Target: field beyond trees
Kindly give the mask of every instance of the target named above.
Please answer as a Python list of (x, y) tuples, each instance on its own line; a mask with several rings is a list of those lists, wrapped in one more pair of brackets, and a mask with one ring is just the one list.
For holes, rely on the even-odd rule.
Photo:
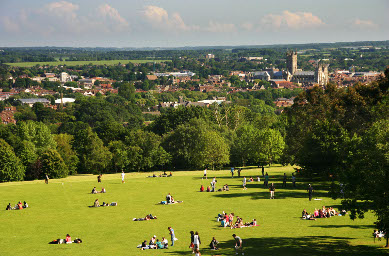
[[(367, 212), (364, 219), (350, 220), (348, 215), (308, 221), (299, 219), (304, 208), (309, 212), (323, 206), (340, 208), (340, 200), (332, 200), (328, 194), (330, 183), (297, 178), (297, 188), (292, 188), (290, 179), (293, 167), (273, 166), (265, 169), (276, 188), (275, 200), (270, 200), (268, 190), (263, 187), (263, 182), (249, 182), (246, 191), (242, 191), (242, 178), (231, 178), (229, 170), (217, 171), (208, 171), (208, 180), (201, 179), (203, 171), (185, 172), (174, 172), (173, 177), (163, 178), (145, 178), (151, 173), (126, 173), (125, 184), (121, 183), (120, 174), (104, 174), (99, 185), (96, 175), (77, 175), (62, 179), (52, 180), (47, 185), (41, 180), (6, 183), (0, 183), (0, 204), (2, 208), (0, 216), (0, 255), (173, 255), (192, 255), (189, 247), (191, 230), (199, 232), (202, 243), (200, 247), (202, 255), (234, 255), (232, 233), (242, 237), (246, 255), (361, 255), (389, 255), (389, 251), (384, 249), (385, 241), (374, 243), (372, 235), (376, 218), (373, 213)], [(155, 234), (159, 240), (164, 236), (170, 241), (167, 226), (172, 226), (178, 239), (174, 247), (164, 250), (153, 250), (141, 251), (135, 247)], [(215, 217), (224, 210), (228, 213), (233, 212), (247, 223), (255, 217), (260, 226), (233, 230), (221, 227)], [(230, 187), (230, 192), (199, 193), (200, 184), (208, 186), (214, 176), (217, 178), (217, 189), (227, 183)], [(82, 238), (83, 244), (69, 244), (53, 245), (47, 244), (52, 240), (65, 237), (68, 232), (73, 238)], [(5, 211), (6, 204), (11, 203), (13, 207), (19, 200), (28, 202), (30, 208), (22, 210)], [(119, 202), (117, 207), (88, 208), (97, 197), (102, 202)], [(169, 205), (157, 205), (170, 192), (176, 200), (183, 200), (183, 204)], [(248, 168), (242, 170), (242, 176), (257, 177), (261, 171), (256, 168)], [(306, 189), (308, 183), (312, 183), (315, 190), (314, 198), (323, 199), (308, 201)], [(213, 236), (220, 242), (220, 251), (211, 251), (207, 248)], [(151, 213), (157, 216), (157, 220), (134, 222), (133, 218), (139, 218)], [(103, 187), (107, 189), (107, 194), (89, 194), (95, 185), (99, 191)], [(286, 190), (281, 188), (283, 172), (288, 174), (288, 182)]]
[(90, 61), (65, 61), (43, 62), (28, 62), (8, 63), (4, 63), (7, 65), (21, 67), (32, 67), (38, 65), (43, 66), (41, 65), (56, 66), (60, 65), (75, 66), (79, 66), (91, 64), (94, 65), (116, 65), (120, 63), (122, 64), (133, 63), (142, 63), (155, 62), (157, 63), (170, 61), (172, 60), (154, 60), (151, 59), (147, 60), (112, 60)]

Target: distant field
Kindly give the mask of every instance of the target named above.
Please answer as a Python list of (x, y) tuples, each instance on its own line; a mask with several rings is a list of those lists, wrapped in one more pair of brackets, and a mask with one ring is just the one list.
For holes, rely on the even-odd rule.
[(86, 65), (91, 63), (94, 65), (116, 65), (120, 63), (125, 64), (130, 63), (128, 62), (135, 63), (141, 63), (154, 62), (154, 61), (158, 63), (163, 62), (172, 61), (170, 60), (104, 60), (100, 61), (65, 61), (45, 62), (28, 62), (8, 63), (4, 63), (7, 65), (21, 67), (32, 67), (38, 64), (39, 65), (49, 65), (53, 66), (64, 65), (70, 66), (81, 65)]

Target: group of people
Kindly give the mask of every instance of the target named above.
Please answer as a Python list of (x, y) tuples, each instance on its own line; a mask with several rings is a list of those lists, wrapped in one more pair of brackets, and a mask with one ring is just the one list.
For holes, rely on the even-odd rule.
[[(189, 248), (193, 249), (192, 250), (192, 253), (196, 255), (194, 256), (201, 255), (200, 250), (199, 252), (200, 248), (201, 240), (198, 232), (190, 231), (191, 238), (191, 242)], [(218, 250), (218, 248), (217, 246), (219, 242), (217, 241), (215, 237), (213, 237), (209, 245), (209, 248), (212, 250)]]
[(146, 221), (148, 220), (157, 219), (157, 216), (153, 216), (152, 214), (149, 214), (147, 215), (143, 218), (134, 218), (133, 221)]
[(78, 238), (76, 238), (73, 242), (70, 235), (68, 234), (67, 234), (65, 239), (61, 239), (59, 238), (55, 240), (54, 240), (48, 244), (63, 244), (67, 243), (65, 244), (78, 243), (82, 243), (82, 240)]
[(25, 200), (23, 203), (23, 205), (21, 201), (19, 201), (13, 208), (11, 205), (11, 203), (10, 203), (6, 206), (6, 210), (21, 210), (29, 207), (27, 203), (26, 202)]
[(164, 237), (163, 236), (160, 242), (159, 238), (158, 240), (155, 235), (150, 239), (149, 244), (145, 239), (139, 247), (142, 249), (140, 250), (153, 249), (167, 249), (168, 247), (168, 240)]
[(236, 228), (246, 227), (257, 226), (257, 222), (256, 219), (254, 219), (250, 222), (248, 222), (244, 223), (242, 219), (238, 216), (236, 216), (236, 220), (234, 224), (234, 213), (232, 213), (228, 214), (223, 211), (223, 213), (222, 214), (218, 214), (217, 221), (220, 221), (222, 227), (230, 227), (231, 229)]
[[(235, 167), (231, 167), (231, 173), (232, 179), (234, 176)], [(237, 169), (238, 175), (238, 177), (240, 177), (242, 169), (243, 168), (239, 168)]]
[(373, 232), (374, 244), (377, 237), (378, 241), (381, 241), (381, 238), (384, 237), (385, 237), (386, 233), (383, 231), (374, 230)]
[(102, 188), (101, 191), (97, 191), (96, 187), (94, 187), (91, 192), (93, 194), (102, 193), (106, 193), (106, 192), (105, 188)]
[[(205, 191), (205, 189), (203, 185), (201, 185), (200, 190), (200, 192), (205, 192), (203, 191), (210, 192), (214, 192), (214, 189), (213, 191), (209, 185)], [(229, 191), (229, 187), (228, 184), (224, 184), (226, 185), (222, 185), (224, 186), (216, 191), (220, 191), (218, 192), (222, 191)]]
[(333, 216), (343, 216), (348, 213), (344, 210), (339, 211), (341, 212), (337, 212), (333, 207), (329, 207), (327, 208), (324, 206), (323, 205), (321, 209), (315, 209), (313, 214), (307, 212), (305, 208), (302, 212), (302, 219), (305, 220), (315, 220), (318, 218), (329, 218)]
[(165, 177), (171, 177), (172, 175), (171, 171), (169, 175), (165, 172), (167, 171), (165, 171), (159, 175), (157, 175), (153, 173), (153, 175), (152, 176), (148, 176), (148, 178)]
[(113, 206), (117, 206), (117, 202), (113, 202), (109, 204), (109, 203), (102, 202), (104, 203), (100, 204), (98, 199), (97, 198), (94, 202), (93, 206), (89, 206), (92, 207), (100, 207)]

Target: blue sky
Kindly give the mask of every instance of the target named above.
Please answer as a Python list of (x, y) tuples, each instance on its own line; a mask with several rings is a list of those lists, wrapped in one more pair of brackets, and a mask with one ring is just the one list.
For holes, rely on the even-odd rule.
[(48, 0), (0, 0), (0, 46), (62, 46), (141, 47), (154, 47), (216, 45), (251, 45), (349, 41), (382, 40), (389, 40), (389, 0), (326, 0), (322, 1), (312, 0), (274, 0), (270, 1), (254, 0), (115, 0), (108, 1), (96, 0), (68, 0), (64, 1)]

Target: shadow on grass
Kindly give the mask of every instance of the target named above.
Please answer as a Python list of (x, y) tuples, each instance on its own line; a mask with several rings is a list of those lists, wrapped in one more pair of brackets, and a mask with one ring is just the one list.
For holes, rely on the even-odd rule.
[[(388, 250), (381, 250), (377, 247), (362, 245), (356, 245), (354, 246), (349, 243), (352, 238), (327, 236), (311, 236), (309, 237), (299, 237), (291, 238), (283, 237), (261, 238), (246, 238), (242, 237), (244, 250), (245, 255), (287, 255), (310, 256), (314, 255), (349, 256), (371, 256), (388, 255)], [(234, 247), (235, 243), (231, 236), (230, 241), (220, 243), (218, 247), (222, 250), (214, 251), (207, 249), (201, 249), (202, 255), (235, 255)], [(191, 255), (191, 251), (187, 250), (188, 251), (176, 251), (166, 252), (167, 254), (178, 255)]]
[[(271, 194), (267, 191), (255, 192), (251, 192), (245, 191), (247, 192), (231, 193), (226, 193), (214, 194), (215, 197), (224, 198), (231, 198), (250, 197), (254, 200), (263, 199), (269, 199), (270, 195)], [(308, 202), (308, 195), (309, 194), (300, 192), (292, 191), (277, 191), (276, 189), (275, 196), (275, 200), (279, 199), (294, 198), (306, 198)], [(322, 192), (314, 192), (313, 197), (312, 201), (315, 198), (321, 198), (328, 197), (328, 193)]]
[(373, 225), (313, 225), (310, 227), (319, 228), (345, 228), (362, 229), (372, 229), (372, 230), (376, 227)]

